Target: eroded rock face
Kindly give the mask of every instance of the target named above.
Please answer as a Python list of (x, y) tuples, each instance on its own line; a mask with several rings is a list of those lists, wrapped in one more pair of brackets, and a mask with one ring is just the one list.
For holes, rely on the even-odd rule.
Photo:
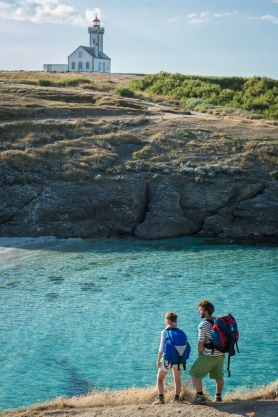
[[(178, 176), (171, 177), (158, 177), (155, 181), (150, 183), (149, 201), (148, 210), (145, 220), (135, 228), (135, 235), (141, 238), (150, 239), (195, 234), (202, 231), (205, 220), (208, 216), (214, 215), (224, 207), (241, 202), (261, 192), (264, 188), (264, 184), (259, 182), (245, 181), (236, 181), (233, 179), (204, 180), (203, 182), (197, 182), (193, 179), (188, 179)], [(208, 235), (212, 235), (211, 231)]]
[[(30, 186), (33, 192), (24, 199), (21, 195), (25, 193), (25, 187), (21, 190), (16, 187), (3, 187), (1, 193), (2, 201), (5, 200), (5, 208), (0, 211), (0, 215), (4, 220), (0, 227), (1, 236), (35, 236), (54, 235), (60, 237), (81, 237), (102, 236), (126, 234), (132, 234), (133, 230), (144, 214), (145, 206), (146, 185), (143, 176), (119, 181), (115, 179), (106, 178), (89, 183), (53, 182), (37, 191)], [(8, 213), (6, 207), (10, 208)]]
[(232, 177), (197, 180), (181, 175), (169, 175), (131, 174), (124, 177), (104, 177), (100, 176), (93, 181), (76, 183), (70, 182), (51, 182), (44, 185), (18, 185), (2, 187), (0, 193), (0, 236), (40, 236), (53, 235), (59, 237), (82, 237), (132, 235), (145, 239), (156, 239), (195, 234), (220, 238), (261, 240), (265, 238), (278, 239), (278, 181), (266, 182), (252, 178)]
[(264, 190), (260, 193), (252, 198), (247, 199), (223, 208), (215, 215), (206, 218), (202, 229), (201, 234), (205, 236), (216, 236), (222, 238), (233, 238), (240, 239), (250, 238), (256, 240), (271, 238), (277, 239), (278, 225), (278, 184), (274, 182), (266, 185)]

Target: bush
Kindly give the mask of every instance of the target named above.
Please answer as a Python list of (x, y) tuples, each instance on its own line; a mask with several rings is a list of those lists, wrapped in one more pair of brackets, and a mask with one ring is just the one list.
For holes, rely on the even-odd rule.
[(265, 77), (252, 77), (248, 78), (238, 77), (212, 77), (192, 76), (180, 74), (172, 74), (164, 72), (159, 72), (161, 73), (148, 75), (138, 80), (132, 82), (129, 89), (137, 90), (179, 101), (183, 105), (193, 110), (209, 109), (215, 106), (221, 106), (227, 108), (232, 108), (245, 110), (259, 113), (269, 118), (278, 118), (278, 81)]
[(121, 96), (124, 97), (134, 98), (135, 95), (133, 90), (129, 88), (125, 87), (118, 87), (115, 91), (116, 94)]
[(38, 85), (41, 86), (52, 86), (53, 84), (54, 83), (50, 80), (46, 79), (39, 79), (38, 81)]

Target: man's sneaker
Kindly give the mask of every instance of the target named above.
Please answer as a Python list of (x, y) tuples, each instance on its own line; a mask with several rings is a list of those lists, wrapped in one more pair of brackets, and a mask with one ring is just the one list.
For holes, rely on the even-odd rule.
[(205, 396), (200, 394), (196, 394), (195, 398), (193, 402), (193, 404), (206, 404), (207, 402)]
[(172, 400), (171, 402), (174, 403), (180, 403), (181, 401), (179, 396), (175, 395)]
[(165, 404), (164, 397), (160, 396), (157, 396), (156, 400), (153, 401), (155, 402), (151, 403), (154, 405)]
[(221, 394), (216, 394), (215, 397), (214, 402), (221, 403), (222, 403), (222, 398)]

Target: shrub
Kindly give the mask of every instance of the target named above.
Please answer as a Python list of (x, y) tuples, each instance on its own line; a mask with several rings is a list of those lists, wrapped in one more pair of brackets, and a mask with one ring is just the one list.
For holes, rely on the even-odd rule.
[(269, 118), (278, 118), (278, 81), (265, 77), (252, 77), (248, 78), (238, 77), (210, 77), (194, 76), (179, 74), (172, 74), (164, 72), (159, 72), (161, 73), (148, 75), (138, 80), (133, 81), (130, 85), (130, 89), (142, 91), (151, 94), (165, 97), (177, 100), (182, 104), (188, 108), (198, 110), (205, 110), (217, 106), (240, 109), (259, 113)]
[(126, 97), (133, 98), (135, 95), (133, 90), (129, 88), (125, 87), (117, 87), (119, 88), (115, 89), (115, 93), (118, 95), (123, 96), (121, 97)]
[(52, 86), (53, 84), (54, 83), (50, 80), (46, 79), (39, 79), (38, 81), (38, 85), (41, 86)]

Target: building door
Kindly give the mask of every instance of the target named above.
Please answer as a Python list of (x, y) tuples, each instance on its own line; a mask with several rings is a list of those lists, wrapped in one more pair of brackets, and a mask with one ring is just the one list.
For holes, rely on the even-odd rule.
[(83, 67), (82, 62), (81, 60), (78, 65), (78, 70), (81, 71), (82, 71)]

